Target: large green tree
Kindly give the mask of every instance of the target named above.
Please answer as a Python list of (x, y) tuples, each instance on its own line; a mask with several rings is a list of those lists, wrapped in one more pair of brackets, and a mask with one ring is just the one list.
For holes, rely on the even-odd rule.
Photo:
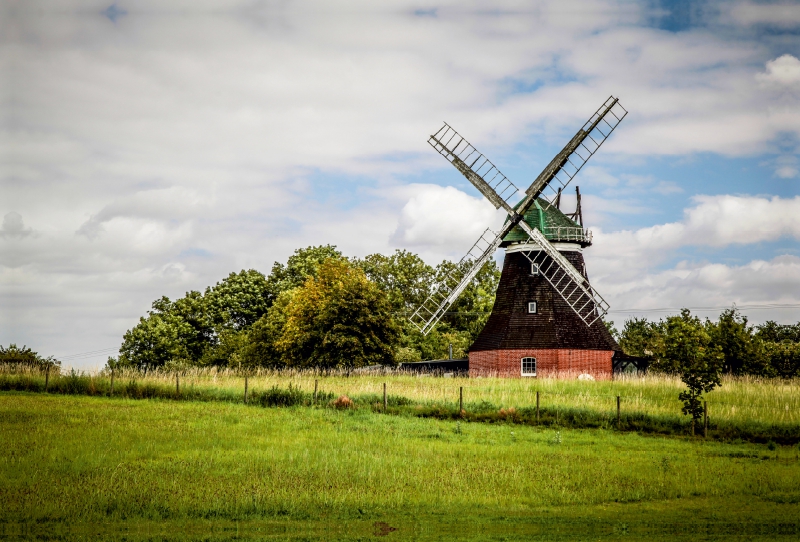
[(409, 315), (425, 300), (430, 293), (431, 287), (436, 277), (436, 272), (434, 268), (427, 264), (417, 255), (405, 250), (396, 250), (394, 254), (387, 256), (380, 254), (372, 254), (354, 262), (363, 270), (367, 277), (385, 292), (393, 310), (400, 316)]
[(181, 318), (168, 311), (161, 310), (166, 306), (165, 297), (153, 303), (154, 310), (149, 312), (148, 317), (141, 317), (139, 323), (130, 330), (125, 333), (120, 351), (118, 366), (132, 367), (142, 370), (146, 370), (163, 367), (171, 362), (184, 361), (188, 363), (192, 361), (186, 343), (194, 340), (194, 331), (190, 325)]
[(204, 296), (207, 313), (218, 334), (224, 329), (240, 331), (247, 328), (265, 314), (271, 304), (270, 289), (266, 277), (256, 270), (250, 269), (231, 274), (214, 286), (206, 289)]
[(393, 318), (392, 309), (386, 294), (367, 278), (363, 271), (345, 260), (328, 259), (320, 266), (316, 277), (308, 277), (302, 286), (297, 289), (286, 309), (286, 320), (281, 337), (276, 344), (286, 365), (294, 367), (350, 368), (376, 364), (394, 364), (394, 352), (399, 336), (399, 328)]
[(285, 265), (278, 262), (274, 263), (270, 274), (267, 278), (267, 286), (271, 303), (275, 301), (281, 293), (300, 287), (310, 277), (316, 277), (318, 269), (322, 263), (329, 259), (341, 260), (345, 258), (335, 245), (321, 245), (319, 246), (311, 246), (301, 249), (297, 249), (288, 259)]

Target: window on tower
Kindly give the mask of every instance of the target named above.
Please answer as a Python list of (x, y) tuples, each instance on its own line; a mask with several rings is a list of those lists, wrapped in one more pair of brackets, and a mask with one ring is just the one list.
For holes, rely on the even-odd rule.
[(521, 376), (536, 376), (536, 358), (530, 357), (525, 357), (521, 359)]
[(536, 314), (537, 312), (537, 303), (536, 301), (532, 301), (528, 303), (528, 313), (531, 314)]
[(539, 275), (539, 264), (537, 263), (531, 263), (531, 275)]

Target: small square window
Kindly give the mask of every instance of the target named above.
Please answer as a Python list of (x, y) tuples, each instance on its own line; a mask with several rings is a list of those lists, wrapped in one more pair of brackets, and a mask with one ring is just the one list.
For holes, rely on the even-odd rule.
[(531, 314), (536, 314), (537, 312), (537, 301), (533, 301), (528, 303), (528, 313)]
[(525, 357), (521, 359), (521, 376), (536, 376), (536, 358), (530, 357)]
[(539, 275), (539, 264), (537, 263), (531, 263), (531, 275)]

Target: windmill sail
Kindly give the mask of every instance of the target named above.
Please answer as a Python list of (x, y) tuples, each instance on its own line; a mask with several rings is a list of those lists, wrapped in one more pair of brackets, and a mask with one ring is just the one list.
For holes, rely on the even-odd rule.
[(510, 200), (519, 193), (519, 189), (503, 174), (498, 170), (496, 166), (445, 122), (443, 127), (429, 138), (428, 143), (457, 168), (496, 208), (502, 207), (513, 216), (514, 212)]
[(588, 160), (600, 147), (627, 114), (617, 98), (611, 96), (606, 101), (590, 118), (563, 149), (553, 159), (526, 191), (531, 202), (541, 195), (553, 205), (560, 190), (567, 186)]
[[(459, 262), (434, 288), (433, 292), (412, 315), (410, 319), (425, 335), (433, 328), (499, 247), (508, 233), (518, 225), (541, 250), (534, 248), (526, 252), (526, 257), (540, 266), (540, 272), (579, 317), (589, 326), (607, 313), (609, 306), (602, 297), (591, 288), (586, 280), (547, 239), (543, 233), (529, 226), (523, 219), (525, 212), (546, 189), (552, 190), (551, 204), (627, 114), (613, 95), (597, 110), (565, 147), (550, 163), (526, 191), (525, 199), (514, 209), (510, 200), (519, 193), (519, 189), (499, 171), (497, 167), (446, 123), (441, 129), (429, 138), (429, 144), (452, 163), (496, 208), (502, 207), (510, 215), (499, 234), (487, 229), (470, 250)], [(557, 188), (549, 186), (555, 179)]]
[(427, 334), (445, 314), (447, 310), (474, 278), (483, 266), (489, 260), (500, 245), (505, 234), (500, 235), (487, 228), (478, 240), (456, 266), (441, 279), (428, 297), (416, 310), (410, 318), (411, 322), (418, 327), (423, 334)]

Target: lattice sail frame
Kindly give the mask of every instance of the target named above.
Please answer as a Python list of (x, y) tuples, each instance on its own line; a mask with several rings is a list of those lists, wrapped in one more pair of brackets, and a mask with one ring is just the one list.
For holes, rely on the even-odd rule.
[[(505, 237), (518, 224), (538, 248), (524, 253), (529, 260), (540, 265), (540, 272), (579, 317), (589, 326), (605, 315), (609, 307), (608, 303), (590, 287), (585, 278), (558, 251), (541, 232), (528, 226), (523, 219), (524, 214), (537, 198), (541, 196), (552, 205), (560, 190), (567, 186), (588, 160), (594, 154), (628, 113), (612, 95), (604, 103), (548, 165), (525, 192), (525, 197), (515, 210), (510, 201), (520, 190), (488, 159), (447, 124), (429, 138), (429, 144), (447, 159), (497, 208), (502, 207), (510, 216), (500, 233), (487, 229), (454, 269), (437, 284), (431, 294), (409, 318), (425, 335), (431, 330), (499, 247)], [(543, 195), (548, 187), (553, 196)], [(549, 186), (555, 180), (559, 188)]]

